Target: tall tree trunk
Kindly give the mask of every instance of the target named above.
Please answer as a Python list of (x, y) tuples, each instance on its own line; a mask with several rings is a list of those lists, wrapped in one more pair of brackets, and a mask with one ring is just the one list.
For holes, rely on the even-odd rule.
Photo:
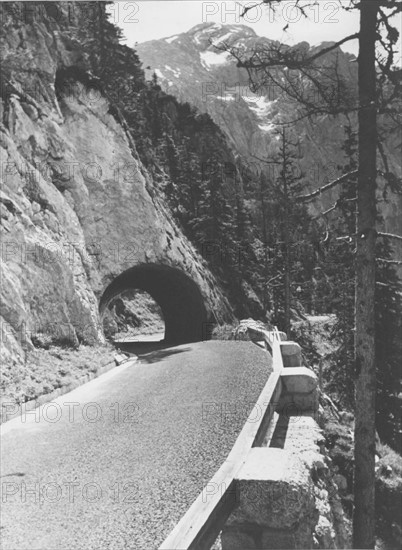
[(375, 314), (374, 310), (375, 298), (376, 185), (376, 147), (377, 136), (376, 113), (376, 83), (375, 60), (376, 24), (379, 5), (378, 0), (362, 0), (360, 7), (359, 67), (358, 75), (359, 85), (359, 166), (357, 189), (357, 234), (355, 324), (356, 395), (355, 416), (355, 460), (354, 483), (353, 547), (358, 549), (375, 548), (375, 519), (374, 498), (375, 476), (375, 404), (376, 382), (375, 343)]

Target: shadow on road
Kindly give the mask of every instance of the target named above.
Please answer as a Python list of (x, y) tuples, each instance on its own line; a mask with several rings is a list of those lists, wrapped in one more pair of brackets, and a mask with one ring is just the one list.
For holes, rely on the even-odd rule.
[(139, 356), (142, 363), (147, 363), (149, 364), (164, 360), (165, 359), (170, 356), (179, 354), (190, 350), (190, 348), (186, 348), (182, 349), (167, 349), (159, 350), (146, 354)]
[(142, 363), (146, 363), (151, 364), (165, 359), (170, 356), (185, 352), (191, 350), (188, 347), (179, 349), (177, 349), (177, 344), (169, 344), (162, 340), (158, 342), (155, 341), (119, 342), (114, 344), (116, 348), (125, 353), (137, 355)]

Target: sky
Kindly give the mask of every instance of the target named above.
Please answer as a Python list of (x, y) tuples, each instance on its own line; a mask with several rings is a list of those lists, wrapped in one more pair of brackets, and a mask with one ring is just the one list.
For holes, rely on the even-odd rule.
[[(236, 2), (232, 1), (220, 2), (193, 0), (138, 0), (134, 2), (126, 1), (115, 2), (110, 9), (113, 21), (121, 27), (127, 40), (126, 45), (131, 46), (149, 40), (163, 38), (187, 31), (192, 27), (203, 22), (214, 22), (226, 24), (245, 24), (253, 28), (256, 34), (291, 44), (306, 41), (313, 45), (326, 41), (336, 41), (358, 30), (359, 16), (358, 11), (346, 12), (341, 8), (339, 0), (321, 0), (318, 6), (306, 9), (310, 16), (307, 21), (295, 6), (295, 0), (283, 1), (275, 16), (269, 6), (261, 5), (249, 11), (243, 19), (240, 15), (245, 6), (251, 6), (259, 2), (246, 1)], [(343, 46), (344, 50), (357, 54), (357, 40)], [(289, 24), (286, 31), (282, 30)]]

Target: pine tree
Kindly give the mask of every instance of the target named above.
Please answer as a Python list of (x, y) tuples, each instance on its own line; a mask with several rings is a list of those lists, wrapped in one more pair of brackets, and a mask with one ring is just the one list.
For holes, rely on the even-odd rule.
[[(354, 313), (355, 259), (356, 177), (343, 182), (338, 200), (337, 216), (332, 219), (330, 223), (337, 238), (333, 239), (323, 265), (330, 282), (331, 291), (328, 297), (332, 310), (338, 317), (333, 329), (333, 336), (339, 343), (338, 348), (332, 357), (333, 367), (327, 389), (337, 394), (341, 405), (353, 408), (354, 404)], [(381, 439), (400, 452), (401, 414), (400, 401), (397, 397), (400, 384), (400, 358), (402, 354), (402, 346), (400, 337), (402, 308), (399, 278), (392, 263), (386, 262), (392, 258), (392, 249), (387, 239), (382, 239), (377, 242), (376, 257), (385, 261), (377, 260), (375, 307), (376, 313), (375, 342), (377, 389), (376, 427)], [(345, 141), (342, 148), (345, 155), (345, 163), (340, 169), (346, 173), (353, 171), (357, 168), (357, 136), (350, 124), (345, 127)]]
[(377, 260), (376, 279), (376, 327), (375, 334), (377, 374), (377, 393), (376, 426), (380, 438), (401, 454), (402, 420), (401, 400), (397, 397), (401, 390), (402, 324), (402, 303), (401, 282), (392, 263), (386, 262), (393, 257), (391, 246), (386, 239), (379, 239), (377, 243), (377, 258), (382, 260)]
[[(355, 271), (355, 255), (356, 191), (357, 177), (352, 177), (343, 183), (340, 190), (336, 215), (330, 220), (331, 233), (335, 234), (335, 238), (331, 240), (331, 245), (325, 260), (327, 264), (323, 267), (331, 281), (328, 299), (332, 310), (338, 317), (332, 331), (332, 336), (340, 343), (332, 358), (334, 367), (331, 372), (331, 378), (328, 389), (337, 393), (341, 404), (352, 408), (354, 404), (354, 329)], [(357, 169), (357, 135), (349, 123), (345, 128), (345, 140), (342, 146), (346, 163), (338, 168), (346, 174)]]
[(269, 219), (268, 239), (270, 243), (270, 279), (272, 279), (271, 292), (274, 315), (274, 322), (284, 331), (290, 334), (291, 328), (291, 311), (295, 304), (293, 293), (295, 275), (297, 272), (298, 284), (305, 282), (303, 273), (311, 262), (310, 253), (303, 245), (310, 230), (311, 222), (306, 207), (298, 202), (296, 198), (303, 191), (303, 177), (298, 164), (298, 142), (288, 129), (282, 127), (277, 133), (279, 140), (279, 148), (275, 160), (279, 167), (279, 173), (272, 187), (269, 199)]
[(243, 193), (238, 189), (236, 192), (236, 233), (233, 240), (236, 248), (234, 252), (236, 257), (234, 264), (238, 271), (239, 275), (242, 279), (251, 279), (253, 274), (255, 273), (254, 268), (256, 261), (256, 259), (250, 244), (252, 240), (252, 231), (250, 215)]
[(258, 179), (257, 195), (258, 215), (257, 223), (260, 228), (260, 239), (256, 240), (254, 245), (260, 261), (260, 284), (262, 291), (262, 299), (264, 311), (267, 312), (273, 307), (273, 297), (270, 291), (269, 282), (271, 277), (269, 244), (268, 233), (268, 207), (270, 195), (270, 187), (271, 183), (265, 173), (262, 171)]

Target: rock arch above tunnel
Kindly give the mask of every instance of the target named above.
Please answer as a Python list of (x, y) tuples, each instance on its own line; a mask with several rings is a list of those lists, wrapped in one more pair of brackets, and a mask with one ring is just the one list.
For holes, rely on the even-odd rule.
[(158, 303), (162, 310), (165, 322), (165, 341), (171, 343), (182, 343), (203, 340), (207, 319), (207, 313), (202, 295), (198, 286), (188, 275), (178, 268), (160, 264), (141, 264), (126, 270), (114, 279), (105, 290), (101, 298), (99, 308), (102, 315), (111, 300), (128, 289), (140, 289), (146, 291)]

